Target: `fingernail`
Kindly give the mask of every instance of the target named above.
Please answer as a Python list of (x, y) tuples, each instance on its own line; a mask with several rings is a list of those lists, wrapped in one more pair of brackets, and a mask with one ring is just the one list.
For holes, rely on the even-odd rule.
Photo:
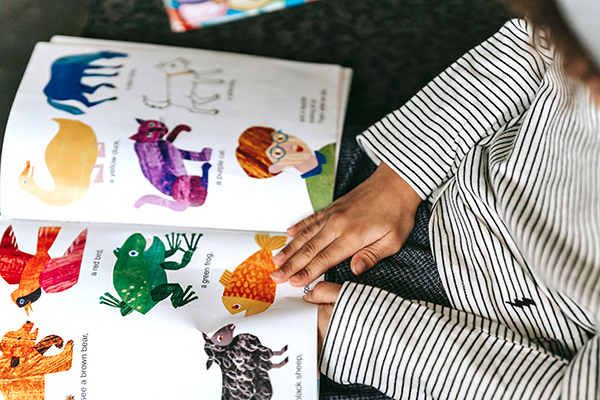
[(354, 266), (353, 271), (353, 272), (355, 275), (359, 275), (363, 273), (366, 268), (366, 267), (365, 263), (361, 260), (358, 260)]
[(310, 290), (304, 294), (303, 299), (308, 300), (310, 300), (312, 296), (312, 290)]
[(283, 273), (281, 270), (276, 270), (270, 275), (273, 280), (278, 281), (282, 279), (284, 274)]
[(273, 261), (276, 265), (280, 265), (278, 264), (283, 258), (283, 254), (280, 252), (273, 257)]

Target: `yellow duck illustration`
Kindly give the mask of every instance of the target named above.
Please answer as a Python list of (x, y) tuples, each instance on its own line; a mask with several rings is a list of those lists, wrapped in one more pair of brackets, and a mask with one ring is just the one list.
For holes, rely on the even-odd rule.
[(235, 268), (233, 272), (225, 270), (219, 281), (224, 287), (222, 301), (225, 307), (232, 315), (245, 311), (246, 317), (258, 314), (268, 309), (274, 301), (276, 292), (276, 283), (270, 278), (270, 274), (278, 268), (272, 260), (272, 251), (284, 246), (287, 239), (284, 235), (271, 237), (268, 233), (257, 233), (254, 238), (260, 249)]
[(54, 181), (54, 189), (48, 190), (39, 187), (33, 178), (33, 167), (28, 160), (26, 166), (19, 178), (19, 184), (21, 188), (48, 204), (54, 206), (65, 206), (84, 197), (88, 191), (91, 179), (90, 175), (93, 168), (98, 168), (98, 174), (94, 182), (102, 182), (103, 165), (95, 165), (98, 156), (104, 157), (104, 148), (102, 143), (98, 143), (94, 132), (91, 127), (79, 121), (74, 120), (54, 118), (53, 120), (59, 123), (59, 131), (50, 142), (46, 148), (45, 157), (46, 165)]

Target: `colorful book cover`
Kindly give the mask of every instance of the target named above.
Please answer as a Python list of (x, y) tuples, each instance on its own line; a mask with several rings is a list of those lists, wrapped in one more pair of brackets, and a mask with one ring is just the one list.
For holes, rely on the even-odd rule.
[(181, 32), (214, 25), (261, 14), (307, 3), (317, 0), (164, 0), (165, 7), (170, 21), (171, 29), (175, 32)]

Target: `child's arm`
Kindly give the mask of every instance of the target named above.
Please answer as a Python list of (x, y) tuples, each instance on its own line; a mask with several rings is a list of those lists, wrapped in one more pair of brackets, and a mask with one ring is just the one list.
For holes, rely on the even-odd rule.
[(305, 219), (288, 229), (288, 234), (295, 238), (273, 259), (281, 268), (271, 277), (278, 283), (289, 280), (292, 285), (299, 286), (307, 284), (338, 263), (354, 255), (351, 266), (357, 274), (376, 264), (381, 258), (391, 255), (400, 249), (411, 230), (419, 200), (426, 198), (455, 174), (461, 160), (475, 145), (491, 135), (515, 122), (529, 106), (538, 89), (549, 61), (548, 54), (539, 52), (534, 43), (532, 28), (523, 21), (509, 21), (497, 34), (469, 52), (430, 83), (408, 103), (373, 126), (359, 138), (361, 145), (376, 162), (383, 161), (375, 174), (347, 196), (341, 198), (325, 209)]
[(486, 146), (485, 139), (503, 130), (510, 132), (510, 126), (516, 123), (529, 108), (540, 87), (551, 59), (552, 51), (541, 46), (550, 46), (542, 38), (540, 29), (534, 33), (532, 25), (522, 20), (513, 20), (508, 22), (492, 37), (468, 52), (433, 80), (400, 109), (389, 114), (358, 137), (359, 143), (376, 163), (384, 161), (408, 182), (422, 198), (427, 198), (453, 176), (464, 157), (477, 146)]

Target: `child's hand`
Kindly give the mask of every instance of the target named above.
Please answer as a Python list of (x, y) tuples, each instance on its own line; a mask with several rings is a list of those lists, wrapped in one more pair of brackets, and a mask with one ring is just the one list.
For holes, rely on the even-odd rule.
[(282, 266), (271, 275), (274, 282), (281, 283), (288, 281), (294, 286), (303, 286), (313, 281), (330, 268), (351, 256), (351, 269), (357, 275), (371, 268), (380, 260), (397, 252), (407, 239), (414, 225), (415, 213), (421, 201), (420, 196), (394, 171), (382, 162), (374, 174), (351, 192), (336, 201), (324, 209), (288, 228), (287, 234), (294, 238), (273, 259), (276, 265)]
[(304, 299), (309, 302), (315, 304), (319, 304), (318, 315), (318, 337), (317, 335), (318, 354), (320, 354), (322, 347), (324, 338), (327, 331), (333, 309), (339, 295), (342, 286), (338, 284), (322, 281), (324, 282), (318, 282), (312, 290), (306, 293)]

